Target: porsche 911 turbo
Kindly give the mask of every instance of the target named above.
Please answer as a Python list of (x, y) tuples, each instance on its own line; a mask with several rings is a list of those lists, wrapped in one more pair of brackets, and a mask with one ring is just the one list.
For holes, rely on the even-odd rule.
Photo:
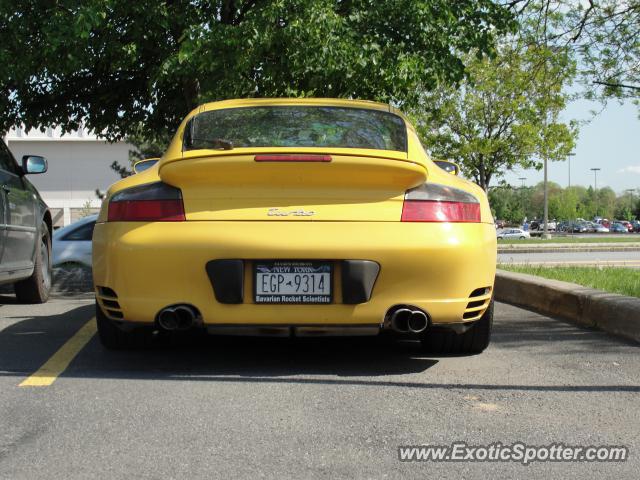
[(482, 352), (490, 342), (496, 257), (496, 233), (486, 195), (480, 187), (435, 164), (424, 149), (414, 128), (400, 112), (388, 105), (365, 101), (325, 99), (251, 99), (214, 102), (200, 106), (185, 118), (161, 159), (149, 169), (115, 183), (108, 191), (96, 223), (93, 239), (93, 269), (99, 337), (104, 347), (118, 349), (134, 346), (153, 332), (161, 334), (197, 328), (216, 335), (254, 335), (301, 336), (390, 334), (419, 340), (426, 350), (443, 353), (469, 354)]

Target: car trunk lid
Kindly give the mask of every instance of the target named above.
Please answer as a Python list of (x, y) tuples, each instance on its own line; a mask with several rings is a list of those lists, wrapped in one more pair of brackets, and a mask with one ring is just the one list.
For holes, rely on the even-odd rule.
[(181, 158), (163, 158), (158, 169), (161, 180), (182, 189), (187, 221), (235, 220), (248, 221), (400, 221), (404, 192), (426, 181), (427, 171), (423, 164), (408, 160), (406, 152), (341, 148), (329, 149), (243, 148), (231, 150), (198, 150), (186, 151)]

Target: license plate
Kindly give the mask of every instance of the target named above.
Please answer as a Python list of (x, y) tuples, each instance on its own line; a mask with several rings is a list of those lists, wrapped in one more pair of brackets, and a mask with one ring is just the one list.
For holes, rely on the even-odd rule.
[(276, 304), (280, 303), (301, 304), (327, 304), (332, 302), (332, 266), (331, 262), (313, 261), (255, 261), (254, 266), (254, 294), (255, 303), (267, 303)]

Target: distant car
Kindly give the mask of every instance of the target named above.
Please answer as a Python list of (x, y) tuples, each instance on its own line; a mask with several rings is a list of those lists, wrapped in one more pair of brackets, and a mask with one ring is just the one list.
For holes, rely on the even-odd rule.
[(601, 224), (595, 224), (594, 226), (594, 230), (592, 230), (596, 233), (609, 233), (610, 231), (610, 229)]
[(587, 233), (588, 231), (587, 225), (583, 223), (574, 223), (569, 226), (569, 230), (567, 231), (574, 233)]
[(47, 163), (44, 157), (32, 155), (24, 155), (19, 166), (4, 142), (0, 139), (0, 285), (12, 284), (18, 301), (29, 303), (43, 303), (47, 301), (52, 283), (51, 248), (52, 217), (48, 208), (36, 189), (26, 178), (26, 174), (39, 174), (47, 171)]
[(640, 232), (640, 221), (636, 220), (632, 221), (634, 222), (631, 222), (633, 226), (634, 230), (634, 232)]
[(497, 234), (497, 239), (523, 239), (530, 238), (530, 233), (521, 229), (507, 229)]
[(609, 229), (611, 233), (628, 233), (628, 230), (623, 224), (619, 223), (613, 223), (610, 227), (610, 229)]
[(67, 226), (55, 231), (53, 235), (53, 266), (58, 267), (64, 264), (80, 264), (91, 267), (92, 261), (92, 238), (93, 232), (98, 215), (94, 214), (85, 217)]
[[(531, 224), (530, 231), (543, 231), (544, 229), (544, 222), (542, 221), (535, 220), (531, 222)], [(549, 221), (547, 224), (547, 231), (556, 231), (557, 227), (557, 223), (554, 221)]]
[(633, 226), (630, 222), (626, 221), (620, 221), (619, 223), (623, 225), (626, 229), (627, 227), (627, 231), (631, 233), (634, 231), (634, 227)]

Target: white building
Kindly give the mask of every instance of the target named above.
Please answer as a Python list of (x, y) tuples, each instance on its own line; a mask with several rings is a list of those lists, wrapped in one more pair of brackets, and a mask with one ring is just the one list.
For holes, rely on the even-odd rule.
[(128, 153), (132, 146), (124, 142), (109, 143), (86, 131), (80, 130), (62, 135), (59, 128), (49, 128), (44, 131), (32, 130), (27, 132), (17, 127), (6, 134), (4, 140), (19, 163), (23, 155), (31, 154), (45, 156), (48, 162), (48, 171), (41, 175), (30, 175), (29, 180), (35, 185), (50, 208), (55, 227), (67, 225), (82, 216), (99, 209), (101, 202), (96, 195), (96, 189), (104, 192), (109, 185), (120, 179), (110, 166), (115, 160), (124, 166), (129, 166)]

